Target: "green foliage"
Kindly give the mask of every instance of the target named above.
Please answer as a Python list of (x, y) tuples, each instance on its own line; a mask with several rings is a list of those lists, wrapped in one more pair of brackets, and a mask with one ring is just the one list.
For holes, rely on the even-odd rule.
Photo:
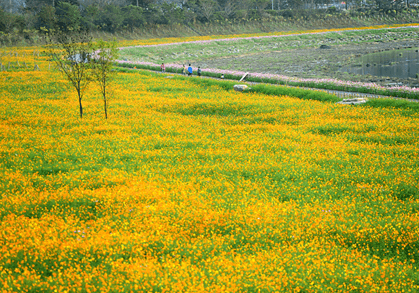
[(145, 18), (143, 14), (144, 12), (142, 8), (137, 6), (129, 5), (131, 6), (124, 7), (122, 10), (124, 18), (124, 23), (123, 21), (124, 26), (127, 26), (132, 31), (133, 31), (135, 27), (139, 27), (145, 22)]
[(407, 100), (393, 99), (370, 99), (368, 102), (368, 106), (371, 107), (389, 108), (402, 109), (410, 110), (417, 113), (419, 112), (419, 103), (415, 102), (405, 101)]
[[(15, 43), (23, 39), (27, 42), (37, 42), (39, 38), (36, 33), (22, 33), (23, 29), (31, 31), (35, 29), (46, 31), (59, 27), (61, 31), (74, 30), (81, 26), (84, 30), (95, 31), (99, 30), (113, 34), (129, 29), (134, 36), (138, 36), (137, 28), (146, 29), (148, 37), (161, 37), (163, 30), (167, 36), (199, 35), (208, 34), (252, 33), (300, 28), (309, 29), (320, 26), (325, 28), (353, 26), (353, 20), (360, 25), (383, 24), (382, 20), (378, 18), (373, 19), (364, 19), (365, 15), (375, 16), (386, 15), (396, 18), (392, 22), (402, 23), (414, 21), (417, 17), (416, 9), (408, 9), (398, 1), (379, 1), (372, 4), (367, 9), (363, 8), (358, 11), (357, 7), (361, 6), (362, 2), (352, 3), (350, 13), (341, 12), (331, 7), (327, 9), (303, 9), (305, 3), (300, 0), (274, 2), (274, 10), (272, 10), (272, 2), (265, 0), (228, 1), (220, 0), (202, 0), (187, 1), (181, 5), (174, 2), (168, 3), (151, 0), (110, 1), (43, 0), (25, 0), (25, 7), (21, 10), (14, 8), (12, 13), (0, 12), (0, 31), (8, 34), (15, 33), (15, 37), (8, 36), (8, 42)], [(172, 27), (173, 24), (186, 24), (181, 31)], [(155, 25), (170, 25), (164, 29), (155, 29)], [(392, 7), (380, 8), (382, 4), (387, 2)], [(62, 5), (74, 8), (59, 11)], [(316, 20), (325, 20), (329, 23), (312, 23)], [(57, 9), (56, 15), (52, 9)], [(350, 19), (349, 14), (355, 19)], [(228, 24), (228, 28), (222, 24)]]
[(329, 7), (327, 9), (327, 13), (333, 14), (337, 12), (337, 8), (334, 6)]
[(82, 13), (81, 25), (87, 30), (90, 31), (96, 30), (98, 25), (98, 20), (100, 12), (98, 6), (94, 5), (90, 5), (86, 7)]
[(72, 31), (76, 31), (80, 30), (81, 22), (81, 15), (80, 11), (77, 6), (70, 4), (71, 3), (60, 1), (56, 9), (57, 21), (58, 19), (57, 24), (60, 30), (64, 32)]
[(57, 22), (57, 18), (55, 8), (51, 6), (47, 5), (42, 7), (39, 13), (38, 18), (37, 24), (36, 26), (38, 29), (43, 28), (47, 31), (54, 30), (56, 29)]
[(18, 15), (4, 11), (1, 7), (0, 10), (0, 32), (9, 33), (10, 33), (15, 29), (22, 31), (25, 26), (25, 20), (23, 16), (22, 15)]
[(161, 6), (162, 11), (164, 20), (163, 23), (168, 24), (182, 23), (185, 19), (184, 12), (176, 3), (168, 3), (164, 2)]
[(101, 12), (98, 16), (97, 25), (105, 31), (113, 33), (120, 29), (122, 27), (124, 20), (121, 9), (120, 7), (113, 5), (107, 5)]

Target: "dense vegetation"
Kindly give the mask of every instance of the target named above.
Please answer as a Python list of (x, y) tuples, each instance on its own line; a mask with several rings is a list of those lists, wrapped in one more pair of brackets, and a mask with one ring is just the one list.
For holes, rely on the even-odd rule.
[(285, 1), (253, 0), (242, 1), (230, 0), (199, 0), (158, 2), (151, 0), (114, 1), (109, 0), (1, 0), (2, 6), (0, 10), (0, 42), (5, 45), (14, 44), (18, 42), (34, 43), (42, 42), (44, 35), (51, 30), (60, 30), (64, 32), (79, 30), (87, 30), (91, 32), (104, 32), (112, 34), (120, 32), (131, 32), (143, 28), (157, 28), (156, 36), (161, 25), (166, 26), (180, 25), (184, 26), (194, 33), (199, 35), (202, 30), (198, 25), (203, 23), (220, 24), (241, 24), (251, 22), (284, 22), (291, 21), (297, 24), (303, 21), (319, 19), (324, 20), (330, 18), (339, 19), (362, 18), (380, 15), (400, 18), (398, 21), (409, 21), (410, 17), (417, 16), (416, 6), (411, 2), (380, 0), (374, 1), (366, 6), (359, 1), (349, 1), (344, 4), (333, 4), (328, 1), (307, 1), (295, 0)]

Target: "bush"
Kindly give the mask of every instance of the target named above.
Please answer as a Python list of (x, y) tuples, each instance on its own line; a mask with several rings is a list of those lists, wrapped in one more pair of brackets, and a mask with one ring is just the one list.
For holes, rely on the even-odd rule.
[(329, 7), (327, 9), (327, 13), (332, 14), (336, 13), (337, 12), (337, 8), (334, 6)]

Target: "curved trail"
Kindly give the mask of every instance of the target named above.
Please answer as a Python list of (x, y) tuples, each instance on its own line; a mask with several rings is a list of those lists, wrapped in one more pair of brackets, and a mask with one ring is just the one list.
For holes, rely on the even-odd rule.
[[(417, 103), (419, 100), (413, 99), (409, 99), (400, 97), (380, 95), (374, 94), (355, 92), (351, 92), (335, 90), (324, 89), (305, 87), (300, 87), (288, 85), (281, 85), (277, 84), (265, 83), (266, 84), (280, 86), (285, 86), (293, 88), (308, 89), (306, 90), (321, 91), (335, 95), (340, 98), (344, 99), (359, 98), (365, 98), (369, 99), (380, 98), (387, 99), (385, 98), (391, 99), (395, 99), (405, 101), (413, 102)], [(165, 72), (165, 73), (156, 70), (146, 69), (136, 69), (139, 70), (146, 70), (162, 74), (167, 74), (168, 76), (173, 75), (183, 75), (180, 73)], [(201, 78), (209, 78), (219, 80), (226, 80), (240, 82), (234, 79), (222, 79), (214, 77), (206, 76), (201, 76)], [(254, 84), (264, 84), (259, 82), (251, 82), (247, 81), (246, 83), (251, 85)]]
[[(356, 92), (350, 92), (334, 90), (322, 89), (315, 88), (299, 87), (300, 88), (311, 90), (323, 91), (328, 93), (333, 94), (340, 98), (346, 99), (347, 98), (368, 98), (366, 99), (375, 98), (383, 98), (396, 99), (406, 101), (415, 102), (419, 102), (419, 100), (403, 98), (401, 97), (389, 96), (373, 94)], [(291, 86), (289, 87), (293, 87), (295, 86)]]

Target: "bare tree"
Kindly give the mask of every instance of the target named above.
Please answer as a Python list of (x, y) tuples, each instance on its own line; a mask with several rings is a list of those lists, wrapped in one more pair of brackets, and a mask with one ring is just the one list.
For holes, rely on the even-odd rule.
[(79, 105), (80, 117), (81, 119), (83, 116), (82, 100), (84, 92), (91, 81), (91, 70), (90, 57), (93, 51), (93, 45), (90, 36), (83, 32), (78, 32), (76, 33), (58, 33), (50, 37), (50, 44), (46, 46), (47, 52), (53, 62), (56, 64), (60, 71), (67, 79), (77, 92)]
[(108, 87), (110, 83), (114, 80), (115, 75), (115, 71), (112, 70), (114, 61), (117, 59), (118, 53), (117, 43), (115, 40), (111, 42), (106, 42), (102, 40), (98, 40), (95, 46), (95, 53), (94, 58), (92, 61), (92, 75), (94, 80), (96, 81), (100, 88), (104, 104), (104, 108), (105, 118), (108, 119), (108, 102), (109, 98), (108, 93)]
[(217, 9), (217, 2), (213, 0), (200, 0), (199, 3), (200, 8), (199, 10), (203, 17), (204, 17), (209, 21), (212, 16), (213, 16)]
[(234, 16), (234, 15), (238, 9), (238, 2), (234, 0), (227, 0), (221, 8), (223, 13), (226, 18), (230, 18), (230, 17)]

